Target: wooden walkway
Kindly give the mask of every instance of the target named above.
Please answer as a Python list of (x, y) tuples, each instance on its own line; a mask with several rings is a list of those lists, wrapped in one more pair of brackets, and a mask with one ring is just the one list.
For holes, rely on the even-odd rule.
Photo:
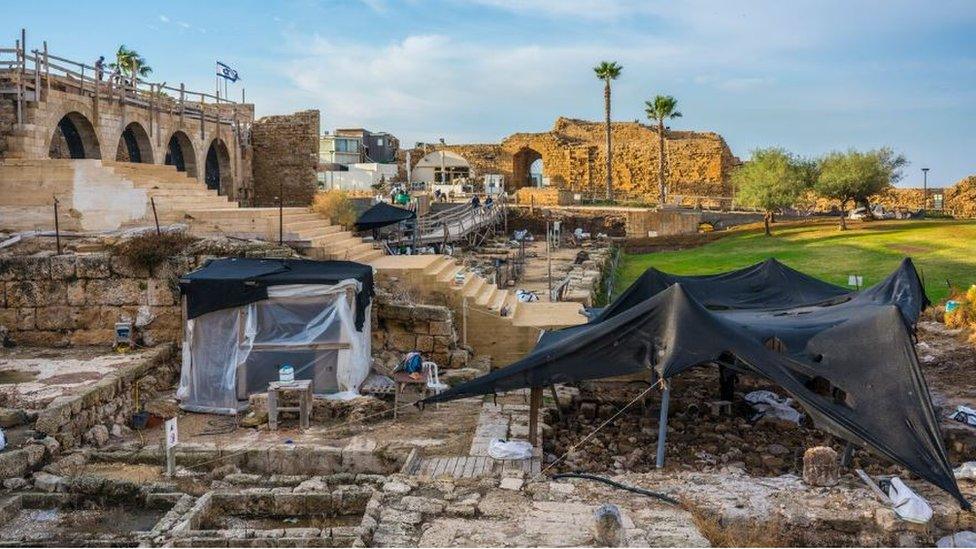
[(505, 470), (521, 470), (527, 475), (537, 475), (541, 470), (541, 458), (535, 458), (524, 460), (498, 460), (485, 456), (462, 456), (458, 457), (432, 457), (418, 459), (409, 474), (421, 477), (434, 478), (447, 475), (456, 478), (480, 478), (499, 475)]

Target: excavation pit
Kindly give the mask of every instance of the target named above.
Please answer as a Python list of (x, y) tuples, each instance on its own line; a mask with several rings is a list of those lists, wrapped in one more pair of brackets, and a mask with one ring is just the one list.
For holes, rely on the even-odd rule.
[(359, 528), (368, 503), (373, 494), (372, 488), (353, 485), (338, 486), (328, 491), (304, 491), (316, 481), (311, 481), (292, 488), (252, 488), (237, 492), (211, 492), (202, 497), (174, 530), (174, 546), (294, 546), (351, 547), (359, 538)]
[(55, 493), (23, 493), (12, 496), (0, 504), (0, 546), (88, 546), (95, 545), (134, 546), (162, 533), (175, 521), (179, 514), (178, 503), (189, 508), (190, 497), (179, 493), (141, 494), (137, 489), (134, 495), (108, 494), (112, 490), (103, 488), (100, 495), (77, 492)]

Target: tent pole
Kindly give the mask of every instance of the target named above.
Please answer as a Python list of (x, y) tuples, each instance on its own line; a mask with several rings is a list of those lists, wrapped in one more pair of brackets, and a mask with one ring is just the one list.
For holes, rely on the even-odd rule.
[(661, 407), (659, 421), (659, 429), (657, 445), (656, 466), (659, 469), (664, 467), (665, 459), (665, 451), (667, 430), (668, 414), (670, 394), (670, 388), (665, 379), (662, 381), (664, 388), (662, 395)]
[(537, 447), (539, 442), (539, 431), (538, 427), (539, 423), (539, 412), (542, 400), (542, 387), (531, 387), (530, 394), (529, 441), (533, 447)]

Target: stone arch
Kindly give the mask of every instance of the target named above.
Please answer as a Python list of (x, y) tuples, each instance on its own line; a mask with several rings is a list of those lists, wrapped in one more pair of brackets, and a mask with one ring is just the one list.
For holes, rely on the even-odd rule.
[(164, 164), (174, 166), (179, 171), (184, 172), (191, 177), (198, 177), (196, 154), (191, 139), (182, 131), (177, 130), (173, 133), (168, 141)]
[[(513, 189), (517, 189), (528, 186), (534, 186), (535, 183), (531, 174), (532, 165), (538, 160), (542, 160), (542, 155), (536, 150), (526, 146), (522, 148), (513, 155)], [(540, 184), (541, 182), (541, 173), (540, 175)]]
[(148, 133), (142, 125), (138, 122), (131, 122), (125, 128), (120, 136), (116, 153), (116, 161), (139, 163), (154, 163), (153, 154), (152, 143)]
[(207, 151), (205, 162), (205, 182), (208, 188), (218, 191), (219, 194), (227, 194), (232, 186), (231, 164), (229, 151), (226, 145), (222, 139), (218, 137), (213, 139)]
[(70, 111), (59, 120), (53, 131), (49, 147), (49, 158), (100, 159), (101, 155), (98, 138), (93, 125), (87, 117), (76, 111)]

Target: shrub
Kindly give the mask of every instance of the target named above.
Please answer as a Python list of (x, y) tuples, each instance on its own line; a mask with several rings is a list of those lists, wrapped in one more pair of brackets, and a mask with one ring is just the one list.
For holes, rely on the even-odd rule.
[(976, 329), (976, 285), (973, 285), (965, 292), (955, 294), (950, 298), (959, 304), (957, 308), (953, 312), (945, 314), (945, 323), (947, 327), (954, 328), (960, 327)]
[(348, 195), (345, 191), (337, 190), (331, 190), (317, 193), (314, 199), (312, 207), (313, 211), (329, 218), (332, 223), (338, 224), (347, 229), (351, 228), (355, 222), (357, 216), (353, 204)]
[(125, 238), (113, 246), (114, 253), (124, 258), (132, 267), (141, 268), (151, 273), (170, 258), (178, 255), (197, 239), (183, 232), (163, 232), (158, 235), (153, 231), (147, 231), (137, 235)]

